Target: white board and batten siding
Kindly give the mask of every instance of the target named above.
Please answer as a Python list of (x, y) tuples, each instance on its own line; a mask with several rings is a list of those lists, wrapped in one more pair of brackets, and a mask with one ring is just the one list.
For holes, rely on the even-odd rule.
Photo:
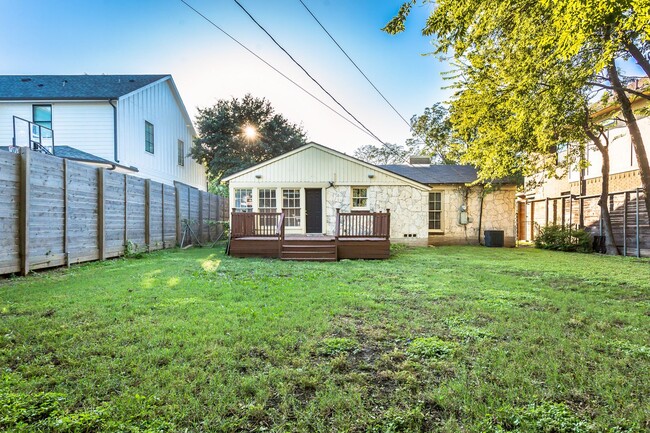
[[(206, 190), (206, 170), (189, 156), (190, 148), (193, 144), (193, 127), (183, 113), (182, 104), (177, 98), (170, 79), (164, 79), (119, 98), (118, 107), (118, 159), (120, 164), (137, 167), (140, 171), (137, 175), (171, 185), (175, 180), (202, 190)], [(154, 154), (145, 151), (145, 121), (154, 125)], [(183, 141), (185, 148), (185, 166), (178, 165), (178, 140)]]
[(52, 128), (54, 132), (55, 144), (66, 145), (92, 154), (108, 160), (113, 160), (114, 135), (113, 122), (113, 109), (107, 101), (22, 101), (18, 102), (4, 101), (0, 105), (0, 146), (12, 146), (13, 132), (13, 115), (32, 122), (32, 109), (33, 105), (43, 104), (52, 106)]
[(296, 186), (322, 186), (327, 187), (331, 181), (336, 185), (357, 185), (362, 186), (377, 185), (407, 185), (425, 188), (424, 186), (392, 174), (360, 161), (314, 143), (311, 143), (297, 150), (273, 159), (267, 162), (224, 179), (230, 183), (231, 187), (263, 186), (270, 184), (280, 184), (287, 187)]

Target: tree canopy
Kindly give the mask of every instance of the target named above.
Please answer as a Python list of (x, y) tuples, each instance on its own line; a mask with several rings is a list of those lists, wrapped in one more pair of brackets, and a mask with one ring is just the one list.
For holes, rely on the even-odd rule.
[(464, 151), (464, 142), (454, 135), (452, 130), (452, 126), (448, 109), (442, 103), (434, 103), (431, 107), (427, 107), (422, 115), (411, 117), (411, 123), (412, 133), (414, 138), (407, 140), (407, 147), (418, 150), (420, 154), (431, 156), (434, 163), (445, 164), (456, 164), (460, 162), (460, 158)]
[(206, 166), (211, 179), (218, 181), (227, 176), (304, 145), (306, 140), (306, 134), (301, 126), (291, 123), (281, 115), (276, 113), (269, 101), (264, 98), (257, 98), (247, 94), (242, 99), (233, 98), (220, 100), (212, 107), (200, 108), (196, 119), (199, 135), (195, 140), (191, 153), (193, 158)]
[(371, 144), (361, 146), (355, 150), (354, 157), (369, 163), (376, 165), (401, 164), (406, 162), (412, 153), (411, 148), (396, 144), (386, 143), (383, 145), (379, 146)]

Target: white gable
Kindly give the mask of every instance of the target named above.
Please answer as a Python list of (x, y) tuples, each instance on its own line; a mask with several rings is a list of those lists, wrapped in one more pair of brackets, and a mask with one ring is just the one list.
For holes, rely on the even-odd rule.
[(332, 182), (336, 185), (378, 185), (411, 186), (424, 190), (428, 187), (380, 168), (314, 143), (311, 143), (298, 149), (223, 179), (234, 185), (276, 185), (280, 184), (288, 186), (293, 185), (298, 186), (303, 185), (326, 184)]

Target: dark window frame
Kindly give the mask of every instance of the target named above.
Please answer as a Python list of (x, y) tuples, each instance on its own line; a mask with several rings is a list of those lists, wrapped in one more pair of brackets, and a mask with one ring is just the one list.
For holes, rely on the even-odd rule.
[[(32, 119), (33, 123), (47, 128), (52, 129), (53, 115), (52, 104), (32, 104)], [(36, 120), (36, 108), (43, 108), (45, 107), (49, 108), (49, 121)]]
[(152, 154), (156, 153), (155, 152), (155, 140), (154, 125), (146, 120), (145, 123), (145, 152)]
[(179, 166), (185, 166), (185, 145), (184, 141), (179, 139), (177, 142), (178, 159), (177, 161)]

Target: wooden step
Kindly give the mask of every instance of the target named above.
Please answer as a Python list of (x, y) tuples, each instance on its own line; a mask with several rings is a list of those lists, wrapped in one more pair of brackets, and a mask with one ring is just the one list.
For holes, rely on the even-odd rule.
[(318, 242), (320, 243), (298, 244), (282, 244), (281, 259), (283, 260), (306, 261), (337, 261), (337, 248), (336, 244)]

